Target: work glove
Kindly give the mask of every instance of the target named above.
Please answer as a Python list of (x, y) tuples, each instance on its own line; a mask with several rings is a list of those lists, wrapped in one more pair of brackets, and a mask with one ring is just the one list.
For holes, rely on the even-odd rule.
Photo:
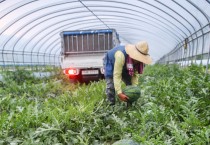
[(125, 95), (125, 94), (122, 93), (118, 94), (119, 99), (122, 101), (127, 102), (129, 98)]

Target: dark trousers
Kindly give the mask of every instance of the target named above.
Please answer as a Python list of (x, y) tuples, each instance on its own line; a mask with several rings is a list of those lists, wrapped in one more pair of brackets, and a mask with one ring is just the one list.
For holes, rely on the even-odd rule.
[[(115, 90), (114, 85), (113, 78), (105, 78), (106, 82), (106, 92), (105, 92), (107, 96), (108, 101), (112, 104), (110, 105), (114, 105), (116, 101), (115, 96)], [(127, 85), (125, 86), (130, 85), (131, 85), (131, 76), (127, 74), (129, 73), (122, 73), (122, 81)]]

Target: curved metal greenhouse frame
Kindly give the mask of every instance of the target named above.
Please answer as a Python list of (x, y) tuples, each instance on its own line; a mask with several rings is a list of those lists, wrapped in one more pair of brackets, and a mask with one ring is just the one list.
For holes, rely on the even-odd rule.
[(36, 66), (60, 66), (61, 39), (59, 33), (66, 30), (102, 29), (113, 28), (119, 33), (120, 39), (123, 44), (130, 43), (135, 43), (140, 40), (148, 40), (150, 48), (150, 53), (154, 63), (161, 63), (165, 64), (176, 63), (183, 65), (189, 65), (193, 63), (203, 64), (208, 69), (210, 54), (210, 2), (207, 0), (146, 0), (85, 0), (53, 0), (49, 1), (41, 0), (19, 0), (11, 1), (1, 0), (0, 5), (0, 63), (2, 67), (19, 65)]

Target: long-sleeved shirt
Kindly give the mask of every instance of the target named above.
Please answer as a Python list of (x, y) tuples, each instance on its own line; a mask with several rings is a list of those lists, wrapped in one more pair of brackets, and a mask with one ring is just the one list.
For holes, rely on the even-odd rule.
[[(124, 54), (120, 51), (117, 51), (115, 54), (114, 72), (113, 74), (114, 84), (115, 90), (117, 93), (118, 94), (122, 93), (121, 85), (122, 81), (122, 72), (124, 64), (126, 63), (125, 60)], [(139, 75), (137, 71), (135, 71), (134, 74), (131, 79), (131, 84), (133, 85), (137, 85), (138, 83)]]

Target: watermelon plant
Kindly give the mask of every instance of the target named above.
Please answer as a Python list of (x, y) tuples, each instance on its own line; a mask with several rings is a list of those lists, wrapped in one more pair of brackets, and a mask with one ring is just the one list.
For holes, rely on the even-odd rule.
[(140, 88), (141, 95), (129, 109), (124, 103), (118, 100), (115, 106), (109, 106), (106, 101), (105, 88), (105, 81), (93, 82), (89, 84), (70, 84), (67, 80), (60, 76), (56, 76), (41, 80), (37, 78), (29, 78), (32, 76), (26, 76), (20, 83), (20, 79), (14, 80), (8, 78), (3, 81), (0, 90), (0, 144), (7, 144), (34, 145), (41, 144), (46, 145), (57, 144), (80, 145), (110, 145), (118, 141), (131, 141), (140, 144), (152, 144), (157, 145), (161, 144), (165, 145), (172, 144), (210, 144), (210, 78), (209, 74), (205, 74), (205, 69), (201, 66), (193, 66), (182, 68), (176, 65), (154, 65), (145, 67), (144, 74), (140, 78), (138, 88)]

